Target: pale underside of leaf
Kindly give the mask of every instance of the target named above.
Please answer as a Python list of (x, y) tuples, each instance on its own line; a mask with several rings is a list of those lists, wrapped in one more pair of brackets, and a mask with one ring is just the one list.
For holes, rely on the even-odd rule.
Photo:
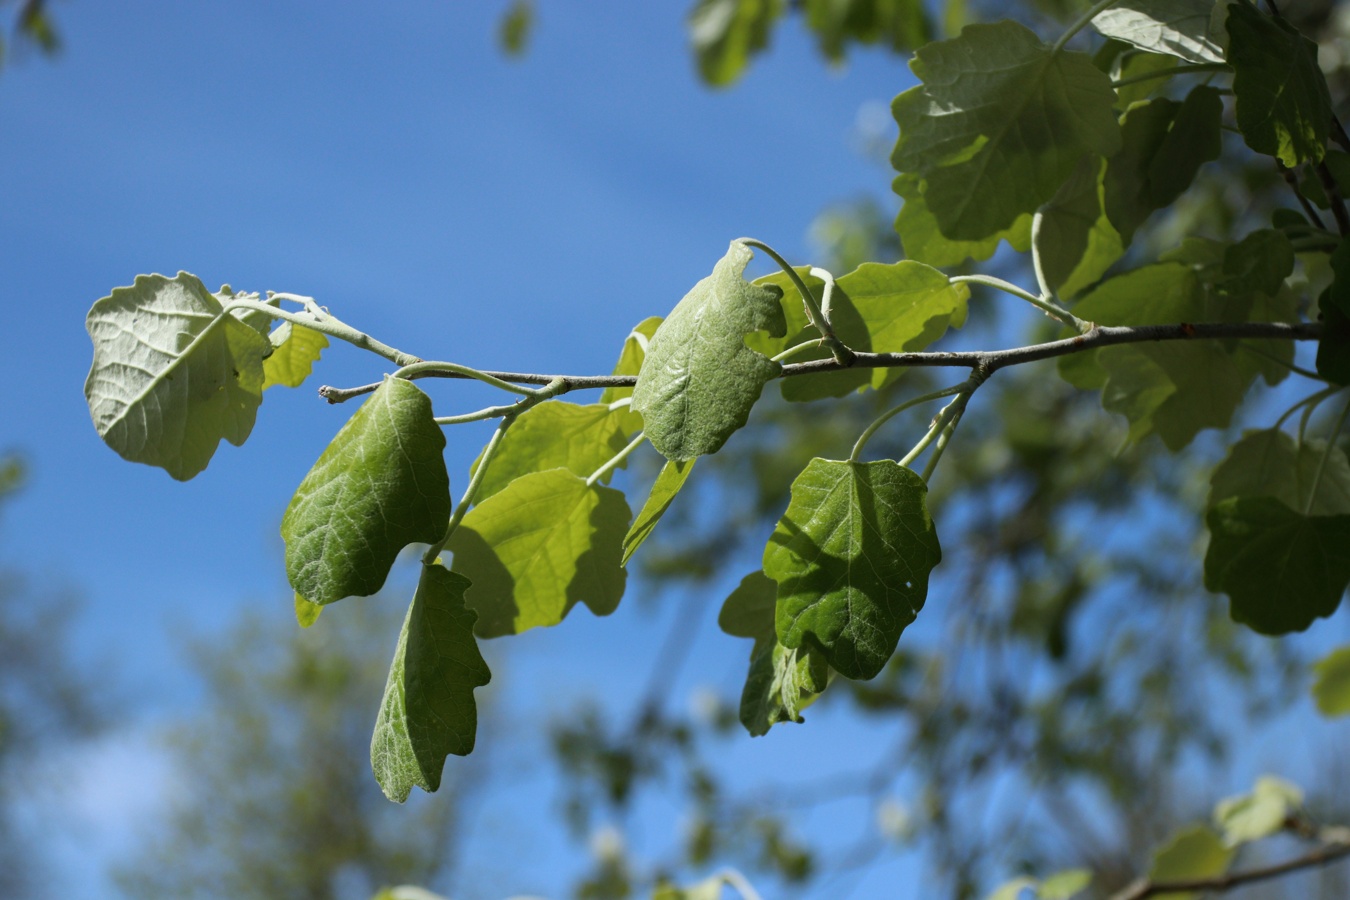
[(1102, 34), (1148, 51), (1170, 55), (1192, 63), (1223, 63), (1224, 47), (1211, 31), (1211, 17), (1215, 0), (1122, 0), (1109, 9), (1098, 14), (1093, 20), (1094, 27)]

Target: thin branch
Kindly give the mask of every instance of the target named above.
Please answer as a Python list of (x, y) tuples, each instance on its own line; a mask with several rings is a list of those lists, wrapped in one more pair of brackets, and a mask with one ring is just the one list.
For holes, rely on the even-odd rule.
[[(991, 372), (1009, 366), (1069, 355), (1111, 345), (1149, 342), (1230, 338), (1263, 339), (1319, 340), (1324, 328), (1320, 323), (1291, 324), (1281, 323), (1217, 323), (1123, 326), (1094, 326), (1083, 334), (1051, 342), (995, 351), (916, 352), (912, 353), (856, 353), (856, 361), (845, 367), (831, 358), (784, 365), (779, 377), (790, 377), (842, 370), (846, 368), (985, 367)], [(558, 384), (554, 397), (575, 390), (635, 386), (637, 378), (631, 375), (554, 375), (479, 370), (481, 374), (505, 381), (526, 384)], [(381, 383), (377, 382), (353, 388), (320, 387), (319, 394), (331, 403), (339, 403), (375, 391)], [(466, 378), (460, 373), (434, 370), (417, 372), (410, 377)]]
[(1223, 892), (1245, 885), (1282, 876), (1303, 870), (1323, 866), (1350, 856), (1350, 843), (1326, 843), (1303, 855), (1274, 865), (1205, 878), (1170, 881), (1153, 881), (1141, 878), (1114, 895), (1109, 900), (1145, 900), (1150, 897), (1167, 894), (1207, 891)]
[(1276, 159), (1276, 165), (1279, 172), (1298, 200), (1305, 214), (1313, 225), (1320, 230), (1325, 230), (1325, 226), (1315, 207), (1302, 192), (1297, 173), (1284, 165), (1281, 161)]

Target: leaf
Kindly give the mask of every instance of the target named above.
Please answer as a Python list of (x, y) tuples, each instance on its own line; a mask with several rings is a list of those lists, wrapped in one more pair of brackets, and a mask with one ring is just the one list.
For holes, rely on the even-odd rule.
[(917, 176), (901, 174), (893, 182), (893, 189), (904, 201), (895, 222), (895, 229), (899, 236), (904, 253), (909, 259), (937, 267), (957, 266), (969, 259), (983, 261), (992, 257), (1001, 241), (1007, 241), (1017, 252), (1026, 252), (1030, 247), (1031, 214), (1023, 214), (1016, 219), (1012, 225), (986, 238), (974, 241), (953, 240), (944, 236), (933, 213), (928, 206), (924, 195), (925, 185)]
[(662, 881), (657, 884), (653, 891), (651, 900), (719, 900), (723, 895), (723, 887), (727, 880), (724, 875), (718, 874), (699, 882), (682, 888), (668, 882)]
[[(590, 475), (628, 444), (625, 410), (611, 410), (603, 403), (584, 406), (558, 401), (548, 401), (537, 405), (520, 414), (503, 436), (475, 497), (475, 502), (481, 503), (504, 488), (512, 481), (528, 473), (556, 468), (564, 468), (583, 478)], [(482, 459), (480, 452), (470, 470), (475, 472)]]
[(1332, 113), (1332, 106), (1326, 81), (1317, 61), (1317, 45), (1284, 20), (1266, 16), (1247, 3), (1234, 3), (1228, 8), (1227, 28), (1229, 39), (1227, 59), (1234, 69), (1233, 89), (1236, 99), (1236, 122), (1246, 142), (1254, 151), (1279, 158), (1290, 169), (1304, 162), (1318, 162), (1324, 158)]
[(1217, 804), (1214, 814), (1215, 823), (1223, 833), (1225, 846), (1234, 848), (1241, 844), (1262, 839), (1282, 831), (1287, 818), (1303, 805), (1303, 793), (1298, 787), (1282, 779), (1270, 776), (1258, 777), (1252, 793), (1226, 799)]
[(250, 434), (262, 398), (263, 360), (272, 347), (256, 329), (232, 316), (223, 316), (223, 306), (194, 275), (181, 271), (173, 280), (161, 275), (137, 276), (132, 286), (117, 288), (93, 305), (85, 322), (94, 346), (93, 362), (84, 388), (94, 426), (104, 441), (124, 459), (162, 467), (176, 480), (189, 480), (207, 466), (222, 438), (238, 447)]
[(1317, 495), (1312, 499), (1311, 514), (1321, 516), (1350, 514), (1350, 461), (1339, 447), (1332, 446), (1329, 450), (1325, 441), (1309, 440), (1299, 444), (1288, 434), (1278, 429), (1246, 431), (1213, 473), (1207, 508), (1211, 508), (1230, 498), (1272, 497), (1293, 510), (1308, 509), (1311, 490), (1317, 484)]
[(1093, 876), (1091, 870), (1085, 869), (1073, 869), (1059, 872), (1052, 875), (1043, 880), (1036, 893), (1037, 900), (1069, 900), (1090, 886)]
[(446, 440), (434, 420), (430, 398), (407, 379), (387, 377), (337, 434), (299, 486), (282, 519), (281, 533), (286, 545), (286, 565), (291, 586), (305, 599), (321, 606), (349, 596), (368, 596), (380, 590), (398, 553), (410, 543), (436, 543), (444, 533), (450, 514), (449, 482), (442, 454)]
[(1014, 879), (1001, 885), (985, 899), (988, 900), (1019, 900), (1025, 890), (1036, 888), (1037, 884), (1036, 879), (1023, 876)]
[(927, 488), (920, 476), (890, 460), (861, 463), (813, 459), (792, 484), (790, 504), (771, 537), (764, 554), (764, 572), (778, 583), (776, 627), (780, 642), (789, 649), (819, 647), (830, 666), (848, 678), (872, 679), (891, 657), (903, 629), (914, 620), (926, 597), (928, 574), (942, 558), (937, 536), (925, 502)]
[(739, 719), (752, 736), (762, 736), (781, 721), (801, 722), (801, 710), (813, 702), (828, 684), (828, 667), (822, 654), (813, 647), (790, 649), (779, 644), (775, 631), (776, 583), (759, 570), (745, 577), (724, 603), (718, 619), (721, 630), (733, 636), (753, 638), (754, 642), (750, 656), (750, 666), (739, 707)]
[(1083, 288), (1097, 281), (1124, 252), (1120, 236), (1105, 215), (1102, 181), (1103, 160), (1089, 156), (1080, 160), (1073, 173), (1056, 194), (1041, 210), (1041, 222), (1035, 237), (1035, 243), (1043, 271), (1050, 286), (1062, 299), (1070, 299)]
[(667, 461), (656, 478), (646, 501), (623, 539), (621, 565), (625, 565), (652, 532), (679, 492), (697, 460), (683, 461)]
[(1170, 207), (1190, 185), (1202, 165), (1218, 158), (1221, 152), (1221, 126), (1223, 103), (1217, 90), (1202, 85), (1193, 89), (1181, 103), (1163, 97), (1136, 105), (1127, 111), (1122, 122), (1122, 147), (1107, 163), (1104, 182), (1105, 211), (1126, 245), (1130, 243), (1136, 229), (1156, 210)]
[[(639, 372), (651, 338), (664, 319), (659, 316), (653, 316), (645, 319), (633, 328), (625, 340), (612, 374), (636, 376)], [(603, 391), (599, 402), (606, 404), (611, 404), (620, 399), (631, 396), (633, 389), (629, 387), (610, 387)]]
[(1272, 229), (1263, 229), (1252, 232), (1237, 242), (1226, 247), (1223, 254), (1223, 273), (1228, 279), (1240, 283), (1251, 291), (1273, 295), (1277, 293), (1294, 270), (1295, 256), (1291, 243), (1283, 232)]
[(843, 62), (847, 42), (854, 41), (864, 44), (881, 44), (893, 52), (909, 51), (931, 40), (933, 30), (921, 0), (805, 0), (804, 9), (807, 25), (816, 35), (821, 53), (832, 62)]
[[(1116, 89), (1115, 109), (1124, 112), (1134, 104), (1157, 95), (1169, 86), (1170, 76), (1143, 78), (1150, 75), (1157, 76), (1161, 73), (1176, 68), (1177, 60), (1169, 55), (1144, 52), (1121, 53), (1110, 70), (1116, 82), (1133, 80), (1133, 83), (1119, 85)], [(1124, 47), (1118, 43), (1114, 43), (1115, 47)]]
[(472, 509), (451, 536), (447, 546), (454, 554), (453, 569), (473, 581), (466, 602), (479, 616), (475, 631), (480, 638), (496, 637), (559, 623), (577, 602), (584, 602), (597, 615), (608, 615), (616, 609), (624, 590), (626, 574), (621, 565), (622, 542), (631, 514), (621, 492), (595, 485), (562, 468), (526, 474)]
[(1350, 714), (1350, 646), (1342, 646), (1314, 664), (1313, 671), (1317, 677), (1311, 691), (1319, 711), (1325, 717), (1338, 717)]
[(780, 365), (745, 346), (745, 334), (763, 329), (774, 337), (782, 337), (786, 329), (778, 289), (755, 286), (744, 280), (743, 273), (753, 254), (748, 246), (734, 241), (711, 275), (698, 282), (667, 317), (649, 343), (632, 397), (632, 408), (643, 415), (647, 435), (654, 447), (669, 459), (680, 460), (716, 452), (733, 432), (744, 425), (765, 384), (781, 372)]
[(891, 159), (896, 171), (916, 173), (927, 183), (924, 200), (937, 219), (942, 234), (951, 239), (976, 241), (991, 237), (1051, 198), (1084, 154), (1112, 155), (1120, 145), (1119, 127), (1112, 107), (1115, 97), (1109, 77), (1095, 68), (1087, 55), (1070, 52), (1053, 53), (1032, 31), (1015, 22), (969, 25), (958, 38), (921, 47), (909, 65), (924, 84), (896, 96), (892, 110), (901, 132)]
[(311, 626), (317, 621), (324, 606), (310, 602), (297, 593), (294, 596), (294, 609), (298, 624), (302, 628), (307, 628)]
[(1305, 630), (1316, 618), (1329, 616), (1335, 611), (1350, 580), (1350, 515), (1304, 516), (1274, 498), (1233, 498), (1217, 503), (1205, 517), (1212, 536), (1204, 565), (1206, 588), (1229, 595), (1231, 618), (1263, 634), (1280, 634)]
[[(1234, 851), (1226, 847), (1215, 832), (1203, 825), (1197, 825), (1180, 832), (1170, 842), (1155, 853), (1148, 879), (1155, 882), (1169, 882), (1214, 877), (1224, 873), (1233, 859)], [(1191, 892), (1174, 892), (1156, 895), (1159, 900), (1189, 900), (1198, 896)]]
[(534, 22), (534, 9), (532, 0), (514, 0), (500, 21), (498, 35), (500, 45), (507, 55), (517, 57), (524, 53), (532, 31)]
[(311, 373), (313, 365), (320, 357), (321, 351), (329, 346), (328, 338), (322, 333), (306, 327), (284, 322), (269, 337), (275, 350), (264, 362), (264, 389), (274, 386), (298, 387)]
[(1316, 362), (1317, 372), (1337, 384), (1350, 384), (1350, 241), (1343, 240), (1332, 253), (1329, 260), (1333, 275), (1332, 284), (1319, 295), (1318, 304), (1321, 318), (1324, 323), (1324, 333), (1320, 341)]
[(699, 0), (688, 18), (688, 30), (702, 78), (711, 85), (722, 87), (731, 85), (741, 76), (751, 56), (765, 48), (774, 23), (782, 13), (781, 0)]
[(1210, 32), (1210, 20), (1215, 0), (1123, 0), (1093, 18), (1093, 25), (1103, 35), (1132, 45), (1143, 50), (1169, 55), (1194, 63), (1220, 63), (1224, 61), (1224, 48)]
[(474, 689), (488, 684), (492, 676), (474, 640), (475, 613), (465, 607), (465, 593), (471, 582), (439, 565), (425, 565), (400, 634), (371, 743), (371, 764), (378, 782), (389, 800), (404, 803), (415, 785), (430, 793), (439, 789), (446, 755), (467, 756), (474, 748), (477, 721)]

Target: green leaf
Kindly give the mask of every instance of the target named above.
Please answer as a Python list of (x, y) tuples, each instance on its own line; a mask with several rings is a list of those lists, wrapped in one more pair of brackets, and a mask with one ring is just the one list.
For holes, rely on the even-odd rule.
[[(564, 468), (585, 479), (625, 447), (629, 440), (626, 411), (621, 409), (612, 411), (604, 404), (582, 406), (560, 401), (546, 401), (520, 414), (502, 438), (476, 495), (475, 502), (481, 503), (521, 476), (533, 472), (556, 468)], [(481, 461), (481, 452), (470, 470), (476, 470)]]
[(983, 240), (1012, 225), (1020, 215), (1031, 212), (1052, 197), (1083, 154), (1113, 155), (1120, 145), (1120, 133), (1113, 107), (1115, 96), (1109, 79), (1086, 55), (1062, 51), (1055, 54), (1026, 27), (1010, 21), (966, 27), (958, 38), (921, 47), (910, 66), (924, 84), (896, 96), (892, 109), (901, 132), (891, 160), (897, 171), (915, 173), (927, 182), (924, 198), (946, 238), (971, 241)]
[(1080, 160), (1073, 173), (1056, 194), (1040, 211), (1042, 219), (1034, 241), (1043, 271), (1050, 286), (1062, 299), (1070, 299), (1085, 287), (1095, 283), (1124, 252), (1121, 238), (1104, 213), (1104, 190), (1101, 183), (1104, 164), (1102, 160), (1089, 156)]
[(1272, 295), (1277, 293), (1294, 270), (1295, 254), (1288, 238), (1283, 232), (1272, 229), (1262, 229), (1248, 234), (1238, 242), (1225, 247), (1223, 255), (1223, 273), (1225, 277), (1244, 286), (1247, 290)]
[(1025, 890), (1036, 888), (1037, 884), (1036, 879), (1023, 876), (1014, 879), (1001, 885), (985, 899), (988, 900), (1018, 900)]
[[(1116, 81), (1139, 79), (1116, 88), (1115, 108), (1123, 112), (1136, 103), (1150, 98), (1165, 90), (1169, 86), (1170, 76), (1143, 78), (1177, 67), (1176, 59), (1168, 55), (1144, 52), (1120, 53), (1110, 71)], [(1123, 45), (1115, 44), (1117, 48)]]
[(93, 305), (85, 322), (94, 346), (93, 362), (85, 384), (85, 393), (96, 430), (107, 444), (126, 460), (159, 466), (177, 480), (189, 480), (207, 466), (222, 438), (238, 447), (250, 434), (262, 398), (263, 360), (272, 346), (256, 329), (232, 316), (223, 316), (223, 305), (195, 276), (181, 271), (173, 280), (161, 275), (138, 276), (131, 287), (117, 288)]
[(667, 461), (658, 475), (645, 502), (623, 540), (621, 564), (625, 566), (631, 557), (652, 532), (679, 492), (697, 460), (682, 461)]
[(1246, 142), (1254, 151), (1279, 158), (1290, 169), (1304, 162), (1319, 162), (1325, 153), (1332, 112), (1328, 86), (1317, 60), (1317, 45), (1283, 19), (1268, 17), (1247, 3), (1234, 3), (1228, 9), (1227, 28), (1229, 39), (1227, 59), (1235, 71), (1232, 88), (1236, 97), (1236, 120)]
[(1316, 362), (1317, 372), (1337, 384), (1350, 384), (1350, 240), (1343, 240), (1331, 255), (1329, 260), (1333, 275), (1332, 284), (1319, 295), (1318, 304), (1321, 318), (1324, 323), (1324, 334), (1320, 341)]
[(1205, 517), (1212, 537), (1205, 560), (1205, 587), (1229, 595), (1231, 618), (1265, 635), (1305, 630), (1316, 618), (1329, 616), (1335, 611), (1350, 580), (1350, 515), (1304, 516), (1274, 498), (1233, 498), (1217, 503)]
[(329, 344), (327, 337), (322, 333), (306, 327), (284, 322), (269, 336), (274, 350), (264, 362), (264, 389), (274, 386), (298, 387), (311, 373), (313, 365), (320, 357), (321, 353)]
[(1270, 776), (1261, 776), (1257, 781), (1252, 793), (1226, 799), (1217, 804), (1214, 814), (1215, 824), (1223, 831), (1225, 845), (1232, 848), (1244, 843), (1260, 840), (1282, 831), (1287, 818), (1303, 805), (1303, 793), (1298, 787), (1282, 779)]
[(500, 21), (498, 37), (502, 49), (510, 56), (519, 56), (524, 53), (532, 31), (534, 22), (534, 9), (532, 0), (514, 0)]
[(1001, 241), (1007, 241), (1016, 252), (1025, 252), (1030, 248), (1031, 214), (1019, 215), (1011, 226), (981, 240), (969, 241), (952, 240), (946, 237), (939, 228), (937, 219), (926, 203), (924, 192), (927, 186), (917, 176), (901, 174), (893, 182), (893, 189), (904, 201), (895, 221), (895, 229), (899, 236), (904, 253), (909, 259), (937, 267), (957, 266), (969, 259), (983, 261), (993, 256)]
[(425, 565), (417, 588), (402, 627), (371, 742), (371, 762), (377, 781), (390, 801), (404, 802), (415, 785), (431, 793), (439, 788), (446, 755), (467, 756), (474, 747), (477, 720), (474, 689), (488, 684), (492, 676), (473, 638), (475, 614), (465, 606), (465, 592), (470, 586), (469, 580), (438, 565)]
[(1087, 869), (1074, 869), (1058, 872), (1044, 879), (1038, 888), (1036, 894), (1037, 900), (1069, 900), (1084, 890), (1091, 884), (1093, 876), (1091, 871)]
[(696, 883), (682, 888), (668, 882), (658, 882), (651, 896), (651, 900), (719, 900), (723, 895), (723, 885), (728, 882), (723, 875), (718, 874)]
[[(636, 376), (640, 371), (650, 340), (664, 319), (659, 316), (651, 316), (635, 326), (625, 340), (612, 374)], [(601, 395), (600, 402), (609, 405), (620, 399), (631, 396), (633, 389), (629, 387), (611, 387), (604, 390)]]
[[(1230, 498), (1272, 497), (1293, 510), (1309, 509), (1313, 515), (1324, 516), (1350, 514), (1350, 462), (1343, 451), (1320, 440), (1307, 440), (1300, 445), (1292, 436), (1278, 429), (1247, 431), (1213, 473), (1207, 508), (1211, 508)], [(1315, 484), (1317, 488), (1317, 496), (1309, 498)]]
[[(1179, 881), (1214, 877), (1224, 873), (1233, 859), (1234, 850), (1226, 846), (1214, 831), (1204, 825), (1197, 825), (1180, 832), (1167, 844), (1155, 853), (1148, 879), (1154, 881)], [(1159, 900), (1191, 900), (1199, 895), (1189, 892), (1175, 892), (1156, 895)]]
[(584, 479), (562, 468), (526, 474), (472, 509), (451, 536), (447, 546), (454, 554), (453, 569), (473, 581), (466, 600), (479, 617), (475, 632), (481, 637), (495, 637), (559, 623), (577, 602), (584, 602), (597, 616), (613, 613), (623, 595), (626, 574), (620, 563), (623, 539), (631, 514), (621, 492), (597, 485), (588, 487)]
[(1122, 122), (1122, 145), (1120, 151), (1108, 161), (1104, 181), (1105, 211), (1126, 245), (1130, 243), (1136, 229), (1156, 210), (1170, 207), (1190, 185), (1202, 164), (1219, 158), (1221, 150), (1221, 125), (1223, 106), (1219, 91), (1200, 85), (1192, 90), (1183, 102), (1162, 98), (1135, 105), (1127, 111)]
[(318, 619), (323, 609), (321, 605), (312, 603), (297, 593), (294, 596), (294, 608), (298, 624), (302, 628), (307, 628), (313, 625)]
[(893, 52), (909, 51), (931, 40), (933, 30), (921, 0), (805, 0), (804, 9), (807, 25), (816, 35), (822, 55), (833, 62), (842, 62), (847, 42), (854, 41), (864, 44), (881, 44)]
[(719, 616), (719, 626), (726, 634), (754, 639), (750, 657), (750, 666), (740, 703), (739, 718), (752, 736), (762, 736), (781, 721), (801, 722), (801, 710), (813, 702), (828, 684), (828, 668), (823, 655), (813, 647), (790, 649), (779, 644), (775, 631), (776, 583), (760, 570), (745, 577), (724, 603)]
[(778, 289), (753, 286), (742, 275), (753, 254), (745, 244), (734, 241), (711, 275), (698, 282), (669, 315), (651, 340), (632, 397), (632, 409), (642, 414), (651, 444), (668, 459), (689, 459), (717, 451), (734, 431), (744, 425), (765, 384), (781, 372), (779, 364), (746, 347), (745, 334), (763, 329), (774, 337), (782, 337), (786, 329)]
[(1317, 707), (1323, 716), (1334, 717), (1350, 715), (1350, 646), (1342, 646), (1314, 664), (1313, 671), (1316, 677), (1312, 691)]
[(722, 87), (733, 84), (742, 74), (751, 56), (765, 48), (774, 23), (782, 11), (781, 0), (698, 0), (688, 19), (688, 30), (702, 78), (711, 85)]
[(1123, 0), (1093, 18), (1093, 24), (1100, 33), (1147, 51), (1170, 55), (1192, 63), (1216, 63), (1224, 61), (1224, 48), (1211, 32), (1211, 15), (1215, 0)]
[(282, 519), (281, 533), (286, 545), (286, 566), (291, 586), (309, 602), (324, 605), (349, 596), (368, 596), (380, 590), (398, 553), (410, 543), (436, 543), (444, 533), (450, 514), (449, 482), (442, 454), (446, 440), (434, 421), (430, 398), (408, 380), (386, 376), (384, 382), (344, 425), (299, 486)]
[(859, 463), (813, 459), (792, 484), (790, 504), (771, 537), (764, 554), (764, 572), (779, 584), (776, 623), (779, 640), (788, 649), (819, 647), (831, 667), (851, 679), (872, 679), (891, 657), (901, 633), (924, 605), (929, 573), (942, 558), (937, 536), (925, 504), (927, 486), (918, 475), (890, 460)]

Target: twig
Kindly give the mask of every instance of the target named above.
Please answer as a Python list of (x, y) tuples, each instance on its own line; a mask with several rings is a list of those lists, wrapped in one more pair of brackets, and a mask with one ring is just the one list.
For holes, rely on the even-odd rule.
[(1325, 226), (1316, 209), (1303, 193), (1299, 184), (1297, 173), (1284, 165), (1278, 158), (1275, 163), (1283, 178), (1295, 195), (1311, 223), (1321, 230), (1325, 230)]
[(1302, 870), (1326, 865), (1350, 855), (1350, 843), (1326, 843), (1303, 855), (1274, 865), (1221, 875), (1216, 877), (1167, 881), (1153, 881), (1141, 878), (1114, 895), (1109, 900), (1141, 900), (1158, 895), (1207, 891), (1224, 892), (1240, 886), (1274, 878)]
[[(995, 351), (918, 352), (910, 353), (858, 353), (850, 366), (843, 366), (831, 358), (784, 365), (779, 377), (791, 377), (843, 370), (847, 368), (986, 367), (990, 373), (1004, 367), (1064, 356), (1110, 345), (1148, 342), (1229, 338), (1262, 339), (1319, 340), (1323, 330), (1321, 323), (1288, 324), (1284, 323), (1183, 323), (1167, 325), (1124, 326), (1094, 326), (1084, 334), (1051, 342)], [(557, 375), (487, 371), (480, 373), (505, 381), (526, 384), (559, 384), (554, 397), (575, 390), (634, 386), (637, 378), (631, 375)], [(319, 387), (319, 394), (331, 403), (339, 403), (375, 391), (381, 382), (351, 388)], [(466, 378), (462, 374), (446, 371), (416, 372), (412, 377)]]

